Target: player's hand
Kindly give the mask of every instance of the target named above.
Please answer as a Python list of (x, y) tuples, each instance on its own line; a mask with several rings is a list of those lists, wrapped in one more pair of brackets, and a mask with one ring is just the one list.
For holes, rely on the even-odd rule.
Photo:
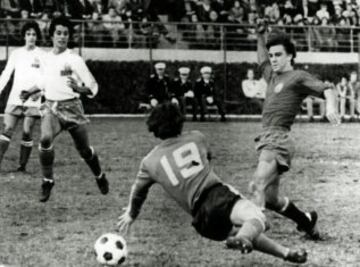
[(327, 109), (326, 116), (330, 123), (334, 125), (339, 125), (341, 124), (341, 120), (339, 115), (337, 111), (333, 108), (331, 108), (327, 107)]
[(91, 92), (89, 88), (85, 86), (79, 86), (78, 82), (73, 78), (73, 77), (69, 76), (67, 78), (67, 85), (71, 88), (72, 88), (74, 92), (81, 94), (87, 94), (85, 95), (91, 94)]
[(27, 100), (31, 95), (31, 93), (30, 92), (26, 90), (22, 90), (19, 97), (20, 97), (20, 98), (23, 102), (27, 101)]
[(33, 101), (37, 101), (42, 95), (41, 92), (37, 92), (39, 93), (32, 94), (30, 97)]
[(128, 209), (126, 209), (126, 210), (120, 217), (119, 215), (117, 226), (119, 230), (119, 232), (124, 233), (122, 234), (127, 234), (130, 230), (130, 228), (132, 224), (134, 221), (135, 220), (131, 217)]
[(150, 104), (152, 107), (156, 107), (158, 105), (158, 101), (157, 100), (153, 98), (153, 99), (150, 100)]
[(211, 105), (212, 104), (214, 103), (214, 100), (212, 96), (210, 96), (206, 97), (206, 99), (207, 103)]
[(172, 98), (171, 101), (171, 103), (178, 105), (179, 105), (179, 101), (175, 98)]
[(268, 27), (267, 20), (263, 19), (259, 19), (257, 20), (256, 29), (257, 33), (262, 34), (263, 34), (267, 31)]

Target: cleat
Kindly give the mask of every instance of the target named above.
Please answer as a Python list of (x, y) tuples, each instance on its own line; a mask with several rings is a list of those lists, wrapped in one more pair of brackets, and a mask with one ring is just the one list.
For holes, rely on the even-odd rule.
[(305, 232), (308, 237), (312, 240), (319, 240), (320, 238), (320, 234), (317, 228), (317, 222), (318, 216), (316, 212), (314, 211), (309, 212), (311, 213), (307, 213), (305, 214), (309, 217), (310, 223), (308, 227), (303, 227), (299, 225), (298, 224), (297, 230)]
[(301, 250), (290, 250), (286, 257), (285, 256), (284, 260), (287, 261), (294, 263), (300, 263), (298, 264), (305, 263), (307, 260), (307, 252), (303, 249), (299, 249)]
[(20, 166), (15, 170), (18, 172), (26, 172), (26, 170), (25, 166)]
[(51, 194), (51, 191), (54, 185), (54, 182), (47, 181), (43, 181), (43, 182), (41, 186), (41, 193), (40, 202), (46, 202), (49, 198)]
[(226, 244), (227, 248), (232, 249), (240, 250), (242, 252), (240, 253), (246, 254), (250, 253), (253, 249), (253, 246), (251, 241), (246, 238), (242, 237), (229, 237), (228, 239), (227, 237)]
[(107, 179), (106, 178), (105, 173), (102, 173), (100, 177), (96, 178), (96, 182), (101, 193), (105, 195), (106, 194), (109, 192), (109, 184)]

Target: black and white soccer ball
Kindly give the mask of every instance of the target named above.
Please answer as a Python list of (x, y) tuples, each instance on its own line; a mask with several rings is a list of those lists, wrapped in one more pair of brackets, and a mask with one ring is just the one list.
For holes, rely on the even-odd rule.
[(118, 266), (122, 264), (126, 259), (128, 254), (126, 241), (122, 236), (112, 233), (106, 233), (101, 236), (97, 239), (95, 243), (94, 248), (96, 259), (100, 264), (107, 266)]

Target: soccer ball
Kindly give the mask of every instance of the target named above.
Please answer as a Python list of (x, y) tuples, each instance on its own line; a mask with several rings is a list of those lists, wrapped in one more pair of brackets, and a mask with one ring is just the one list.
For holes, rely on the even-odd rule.
[(110, 233), (106, 233), (108, 234), (104, 234), (97, 239), (95, 243), (94, 248), (96, 259), (100, 264), (108, 266), (118, 266), (122, 264), (125, 260), (127, 256), (127, 247), (125, 239), (121, 236), (116, 234)]

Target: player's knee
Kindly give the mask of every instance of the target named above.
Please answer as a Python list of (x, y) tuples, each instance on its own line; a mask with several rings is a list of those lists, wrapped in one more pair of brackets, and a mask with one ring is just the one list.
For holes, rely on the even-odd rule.
[(234, 206), (234, 208), (231, 216), (231, 220), (236, 224), (241, 224), (245, 221), (254, 220), (254, 219), (259, 221), (263, 224), (265, 225), (266, 220), (266, 216), (265, 215), (262, 211), (260, 207), (259, 207), (249, 200), (247, 199), (240, 199)]
[(266, 192), (265, 190), (265, 207), (268, 209), (276, 211), (280, 210), (282, 207), (281, 203), (278, 196), (272, 193)]
[(88, 160), (92, 158), (95, 152), (94, 151), (91, 147), (79, 148), (78, 146), (77, 149), (80, 155), (84, 160)]

